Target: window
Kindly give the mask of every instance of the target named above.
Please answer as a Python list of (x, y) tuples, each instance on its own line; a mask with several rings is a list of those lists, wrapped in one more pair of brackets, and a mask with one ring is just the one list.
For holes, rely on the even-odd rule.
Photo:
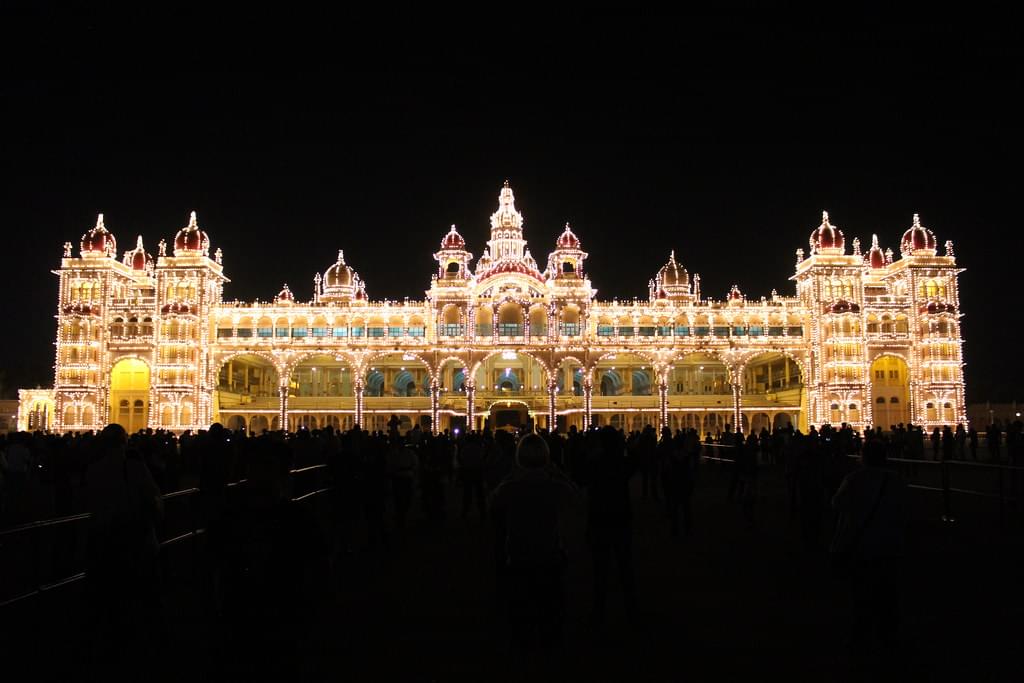
[(658, 326), (657, 331), (657, 335), (663, 337), (667, 337), (672, 335), (672, 326)]
[(385, 327), (375, 326), (373, 327), (367, 327), (367, 337), (374, 338), (383, 338), (385, 335)]
[(746, 336), (746, 329), (742, 326), (735, 326), (733, 329), (733, 336)]
[(360, 326), (356, 326), (351, 328), (351, 337), (360, 338), (364, 336), (364, 330), (366, 329)]
[(498, 323), (498, 330), (499, 336), (522, 336), (522, 326), (518, 323), (506, 323)]
[(618, 328), (619, 336), (634, 336), (634, 328), (631, 326), (622, 326)]
[(730, 328), (726, 326), (714, 326), (714, 335), (718, 337), (728, 337)]
[(898, 397), (894, 396), (890, 398), (890, 403), (893, 404), (897, 404), (900, 402)]
[(885, 377), (885, 371), (883, 370), (875, 370), (874, 372), (874, 376), (876, 380), (883, 380)]
[(614, 328), (612, 325), (604, 324), (599, 324), (597, 327), (597, 332), (598, 336), (604, 336), (606, 337), (613, 336), (614, 332)]
[(269, 338), (273, 336), (273, 328), (263, 327), (259, 327), (261, 328), (257, 328), (257, 336), (261, 338)]
[(708, 336), (710, 327), (705, 326), (698, 326), (694, 328), (694, 334), (697, 336)]
[(399, 326), (389, 326), (387, 336), (392, 337), (398, 337), (402, 336), (403, 332), (403, 328)]
[(408, 335), (411, 337), (423, 337), (425, 334), (425, 326), (410, 326), (408, 329)]
[(446, 323), (441, 326), (441, 336), (461, 336), (463, 333), (463, 325), (456, 323)]
[(312, 337), (324, 337), (328, 336), (327, 332), (329, 328), (323, 327), (313, 327), (312, 330)]
[(802, 326), (790, 326), (788, 329), (788, 336), (802, 336), (803, 330)]
[(276, 329), (275, 336), (279, 338), (289, 337), (289, 329), (280, 327)]
[(477, 323), (477, 336), (482, 337), (488, 337), (492, 336), (493, 332), (493, 328), (492, 324), (488, 322), (482, 323)]
[(689, 336), (690, 332), (689, 326), (681, 325), (683, 326), (675, 326), (675, 336)]
[(885, 398), (886, 397), (880, 396), (876, 398), (876, 403), (881, 404), (885, 404)]
[(561, 334), (564, 336), (579, 336), (579, 323), (561, 323)]
[(334, 327), (333, 330), (333, 336), (336, 338), (343, 338), (348, 336), (348, 327)]
[(291, 337), (296, 338), (303, 338), (307, 336), (308, 328), (302, 327), (291, 328)]
[(749, 336), (761, 336), (764, 334), (764, 330), (763, 326), (757, 325), (751, 325), (749, 328)]
[(234, 331), (230, 328), (217, 328), (217, 338), (229, 338), (234, 336)]
[(638, 329), (639, 336), (650, 337), (655, 335), (655, 328), (651, 326), (643, 326)]
[(783, 327), (779, 326), (770, 326), (768, 329), (768, 336), (782, 336), (783, 332)]
[(238, 328), (236, 336), (240, 338), (250, 338), (253, 336), (253, 332), (252, 328)]

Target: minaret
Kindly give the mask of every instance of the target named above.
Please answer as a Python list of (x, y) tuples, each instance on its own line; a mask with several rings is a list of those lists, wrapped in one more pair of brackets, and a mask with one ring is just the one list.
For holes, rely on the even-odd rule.
[(491, 217), (491, 238), (488, 242), (489, 251), (493, 262), (502, 261), (523, 261), (526, 244), (522, 234), (523, 215), (515, 209), (513, 192), (507, 179), (499, 195), (499, 208)]

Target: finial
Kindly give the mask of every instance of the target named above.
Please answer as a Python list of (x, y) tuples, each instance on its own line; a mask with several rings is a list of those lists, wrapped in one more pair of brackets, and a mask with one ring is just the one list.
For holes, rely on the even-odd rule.
[(823, 210), (822, 213), (822, 223), (824, 224), (828, 224), (829, 220), (829, 216), (827, 211)]
[(94, 229), (99, 230), (105, 230), (104, 221), (104, 213), (99, 213), (97, 217), (97, 221)]
[(456, 231), (456, 226), (453, 222), (450, 227), (450, 233), (455, 233)]
[(675, 252), (673, 248), (670, 252), (670, 262), (675, 262)]
[(63, 256), (66, 258), (70, 258), (72, 255), (72, 243), (68, 241), (64, 243), (63, 247), (64, 249)]
[(893, 252), (891, 248), (887, 248), (884, 253), (887, 265), (893, 263)]
[(345, 264), (343, 250), (339, 248), (338, 255), (338, 263), (340, 264)]
[(874, 249), (880, 249), (877, 234), (872, 234), (872, 243), (871, 248)]
[(187, 227), (190, 229), (198, 229), (197, 220), (197, 216), (195, 211), (191, 211), (190, 216), (189, 223)]
[(143, 250), (143, 239), (141, 235), (137, 235), (137, 240), (136, 249), (139, 250)]
[(166, 256), (166, 250), (167, 244), (165, 240), (161, 239), (158, 244), (158, 252), (159, 256)]
[(861, 256), (861, 249), (859, 237), (855, 237), (853, 241), (853, 254), (857, 256)]
[(222, 265), (222, 259), (223, 257), (222, 250), (219, 246), (215, 251), (214, 257), (215, 261), (218, 265)]
[(508, 179), (505, 179), (503, 186), (504, 188), (508, 188), (510, 187), (510, 183)]
[(952, 240), (947, 240), (945, 243), (945, 255), (948, 257), (954, 257), (953, 242)]
[(913, 226), (911, 226), (915, 228), (919, 228), (921, 227), (920, 223), (919, 214), (914, 212), (913, 217)]

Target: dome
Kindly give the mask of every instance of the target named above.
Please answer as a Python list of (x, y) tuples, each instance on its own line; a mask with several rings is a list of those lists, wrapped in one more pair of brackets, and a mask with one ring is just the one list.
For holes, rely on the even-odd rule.
[(198, 227), (196, 214), (193, 210), (190, 215), (190, 220), (187, 226), (178, 231), (174, 241), (174, 252), (175, 256), (180, 254), (199, 253), (206, 255), (209, 251), (210, 242), (207, 234)]
[(813, 254), (825, 249), (843, 251), (845, 247), (845, 239), (841, 230), (837, 227), (830, 224), (827, 210), (822, 212), (822, 223), (811, 233), (810, 240), (811, 252)]
[(294, 296), (286, 283), (281, 290), (274, 299), (275, 303), (294, 303)]
[(448, 232), (441, 241), (441, 250), (464, 250), (466, 246), (466, 243), (464, 239), (456, 230), (456, 226), (453, 224)]
[(180, 314), (182, 315), (189, 314), (191, 309), (188, 304), (177, 302), (166, 304), (161, 308), (161, 313), (176, 315)]
[(556, 248), (560, 250), (579, 249), (581, 245), (580, 241), (571, 229), (570, 225), (567, 221), (564, 231), (558, 238), (556, 242)]
[(689, 277), (686, 270), (675, 261), (674, 249), (670, 254), (670, 259), (658, 272), (658, 278), (662, 286), (686, 286), (689, 282)]
[(860, 311), (860, 307), (857, 303), (849, 302), (843, 299), (842, 298), (829, 306), (826, 306), (826, 312), (837, 314), (848, 313), (857, 313)]
[(873, 233), (871, 247), (864, 258), (865, 263), (872, 269), (879, 269), (885, 267), (887, 262), (884, 254), (879, 245), (877, 235)]
[(494, 275), (514, 273), (531, 277), (544, 283), (544, 278), (535, 266), (532, 267), (526, 263), (511, 261), (500, 261), (478, 276), (481, 281)]
[(351, 287), (354, 272), (352, 268), (345, 263), (343, 251), (339, 249), (337, 262), (329, 267), (325, 272), (323, 280), (323, 285), (325, 289), (341, 287)]
[(92, 305), (82, 302), (77, 303), (67, 304), (62, 308), (62, 312), (67, 315), (92, 316), (99, 316), (101, 312), (99, 305)]
[(935, 235), (931, 231), (920, 224), (919, 214), (913, 214), (913, 225), (904, 234), (901, 239), (900, 248), (901, 254), (905, 255), (909, 255), (920, 250), (925, 251), (931, 251), (933, 256), (936, 249), (936, 240)]
[(137, 238), (137, 243), (134, 249), (126, 251), (123, 258), (124, 265), (128, 266), (134, 270), (139, 271), (147, 270), (153, 264), (153, 256), (145, 252), (141, 234)]
[(734, 284), (731, 289), (728, 295), (728, 301), (742, 301), (744, 297), (741, 291), (738, 286)]
[(80, 244), (81, 255), (116, 257), (116, 238), (104, 227), (103, 213), (98, 214), (96, 225), (82, 236)]

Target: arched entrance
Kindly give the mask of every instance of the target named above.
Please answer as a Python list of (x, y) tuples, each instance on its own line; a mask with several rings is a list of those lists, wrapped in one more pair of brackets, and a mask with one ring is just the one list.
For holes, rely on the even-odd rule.
[(127, 358), (116, 362), (111, 371), (110, 394), (110, 413), (109, 422), (119, 424), (130, 434), (148, 426), (149, 397), (150, 389), (150, 367), (143, 361), (136, 358)]
[(328, 424), (346, 430), (351, 428), (355, 421), (355, 373), (346, 359), (327, 354), (317, 354), (305, 358), (294, 367), (288, 379), (288, 423), (285, 427), (293, 431), (300, 428), (317, 429)]
[(894, 426), (910, 423), (909, 388), (909, 374), (906, 362), (898, 356), (884, 355), (877, 358), (872, 362), (870, 375), (872, 391), (872, 417), (874, 425), (881, 426), (884, 431), (890, 431)]
[[(252, 429), (255, 416), (260, 415), (269, 420), (279, 413), (279, 375), (273, 364), (267, 359), (259, 355), (247, 354), (230, 358), (219, 368), (214, 403), (214, 421), (234, 429)], [(190, 424), (182, 409), (181, 425)]]
[(742, 404), (744, 415), (749, 416), (752, 430), (759, 431), (763, 428), (774, 428), (775, 423), (770, 417), (770, 413), (777, 409), (783, 409), (788, 413), (797, 416), (797, 423), (806, 415), (807, 400), (800, 365), (786, 354), (775, 352), (767, 352), (756, 356), (747, 361), (743, 369)]

